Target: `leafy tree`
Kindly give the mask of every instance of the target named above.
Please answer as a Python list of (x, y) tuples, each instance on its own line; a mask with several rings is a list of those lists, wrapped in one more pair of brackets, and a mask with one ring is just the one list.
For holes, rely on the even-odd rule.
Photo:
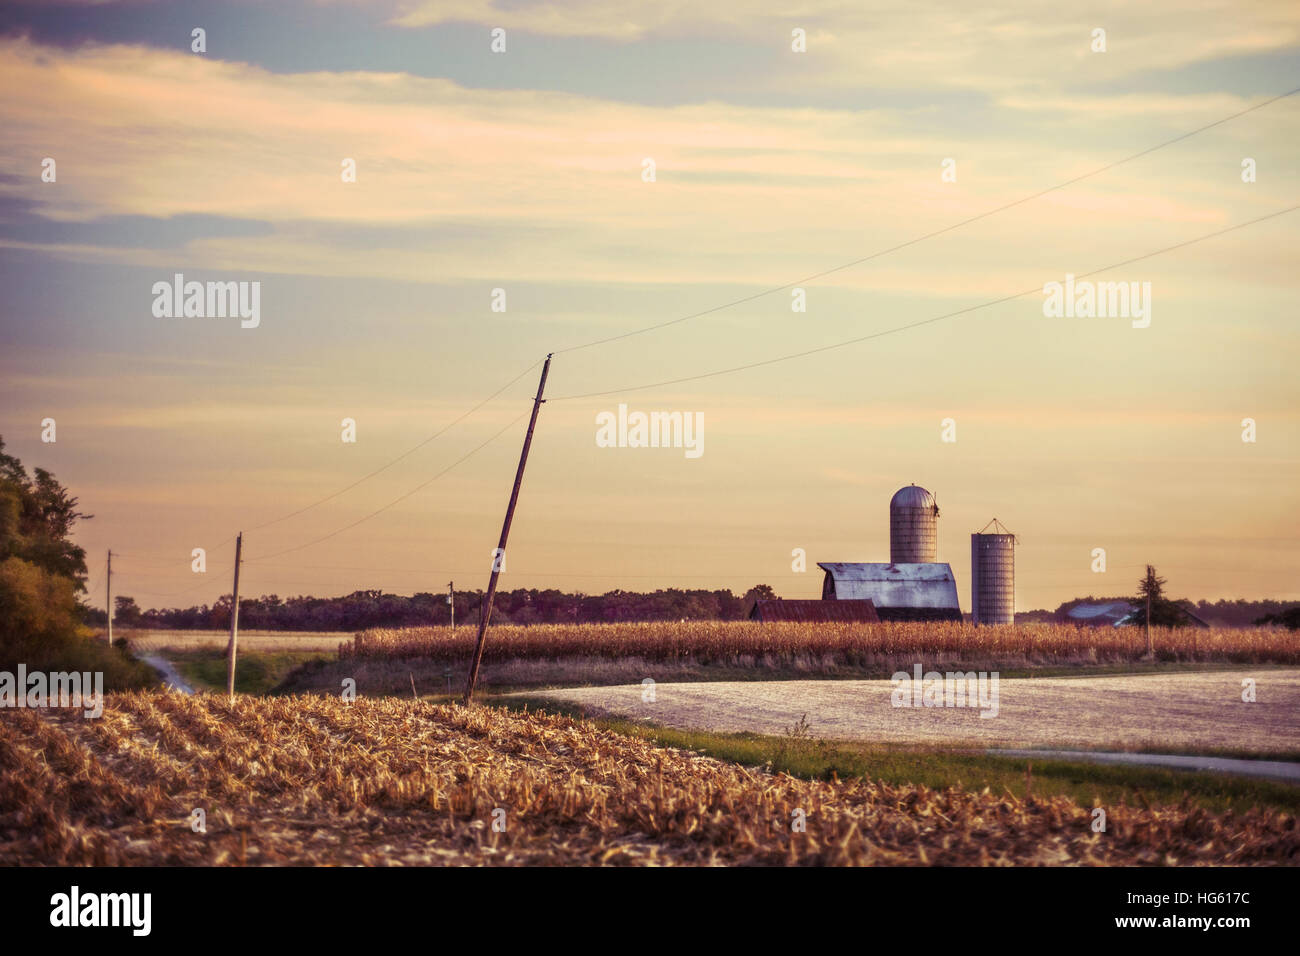
[(156, 681), (152, 669), (131, 658), (123, 649), (114, 649), (92, 639), (91, 632), (83, 626), (78, 594), (85, 591), (85, 551), (68, 538), (76, 521), (91, 517), (77, 512), (77, 501), (46, 470), (38, 468), (30, 478), (18, 458), (5, 454), (0, 439), (0, 669), (13, 673), (21, 662), (30, 671), (98, 671), (103, 673), (106, 688), (114, 689), (140, 688)]
[(4, 442), (0, 438), (0, 560), (15, 557), (33, 564), (49, 573), (71, 579), (77, 592), (84, 592), (87, 573), (84, 550), (69, 539), (75, 521), (93, 517), (77, 511), (78, 500), (67, 492), (48, 471), (37, 467), (32, 478), (17, 458), (4, 453)]
[(1280, 624), (1290, 630), (1300, 630), (1300, 604), (1280, 612), (1267, 614), (1254, 622), (1259, 625)]
[(123, 627), (127, 628), (139, 626), (142, 615), (142, 610), (132, 597), (121, 595), (115, 597), (114, 623)]

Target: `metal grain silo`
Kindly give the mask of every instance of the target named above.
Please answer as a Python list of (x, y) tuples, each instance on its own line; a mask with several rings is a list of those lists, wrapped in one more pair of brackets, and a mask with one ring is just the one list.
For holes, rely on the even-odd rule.
[(913, 484), (898, 490), (890, 501), (890, 542), (891, 564), (934, 563), (937, 557), (937, 519), (939, 512), (934, 496), (925, 489)]
[(976, 624), (995, 625), (1014, 624), (1015, 597), (1014, 592), (1014, 557), (1015, 537), (995, 519), (990, 523), (995, 531), (987, 534), (988, 524), (982, 532), (971, 534), (972, 620)]

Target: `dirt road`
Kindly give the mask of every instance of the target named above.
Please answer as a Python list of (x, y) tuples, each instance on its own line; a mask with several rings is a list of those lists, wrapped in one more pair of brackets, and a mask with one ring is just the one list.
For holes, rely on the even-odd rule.
[(1037, 758), (1055, 757), (1066, 760), (1125, 765), (1142, 765), (1187, 770), (1218, 772), (1300, 784), (1300, 762), (1201, 756), (1079, 751), (1064, 751), (1045, 749), (1020, 750), (1014, 749), (991, 749), (987, 752), (994, 755)]
[[(529, 693), (581, 705), (592, 711), (691, 729), (780, 734), (806, 717), (809, 733), (819, 738), (924, 744), (967, 744), (979, 747), (1055, 747), (1063, 749), (1104, 749), (1193, 750), (1223, 748), (1253, 752), (1300, 751), (1300, 668), (1224, 672), (1077, 678), (1024, 678), (999, 680), (996, 716), (982, 717), (979, 707), (892, 706), (893, 683), (887, 680), (684, 683), (656, 685), (650, 702), (642, 685), (567, 689)], [(1243, 679), (1255, 680), (1256, 702), (1243, 702)]]
[(143, 654), (140, 659), (157, 669), (163, 674), (163, 683), (167, 688), (175, 690), (185, 694), (193, 694), (194, 690), (179, 673), (171, 662), (156, 654)]

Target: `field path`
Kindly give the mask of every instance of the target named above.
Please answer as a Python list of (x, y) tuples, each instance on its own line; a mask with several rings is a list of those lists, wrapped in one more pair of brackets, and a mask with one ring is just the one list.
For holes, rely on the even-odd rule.
[[(1020, 678), (999, 680), (997, 717), (981, 718), (979, 708), (892, 707), (893, 684), (887, 680), (843, 680), (656, 684), (653, 702), (644, 701), (642, 684), (527, 692), (521, 696), (544, 696), (603, 713), (687, 729), (782, 734), (806, 716), (809, 733), (818, 738), (920, 744), (965, 744), (981, 747), (1053, 747), (1063, 749), (1103, 749), (1192, 750), (1222, 748), (1253, 752), (1300, 751), (1300, 668), (1223, 672), (1068, 678)], [(1243, 679), (1255, 679), (1257, 701), (1242, 702)]]
[(141, 659), (163, 673), (163, 683), (167, 688), (185, 694), (194, 694), (194, 689), (184, 679), (175, 668), (172, 662), (157, 654), (142, 654)]
[(1226, 758), (1222, 757), (1082, 751), (991, 749), (987, 753), (995, 755), (1036, 758), (1057, 758), (1065, 760), (1127, 765), (1143, 765), (1188, 770), (1220, 772), (1300, 784), (1300, 762)]

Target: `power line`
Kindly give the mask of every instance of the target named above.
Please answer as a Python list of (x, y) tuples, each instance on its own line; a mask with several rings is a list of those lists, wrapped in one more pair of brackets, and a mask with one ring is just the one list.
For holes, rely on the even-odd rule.
[(327, 534), (297, 546), (281, 550), (257, 559), (245, 559), (245, 563), (259, 563), (281, 555), (301, 550), (331, 538), (353, 528), (387, 510), (426, 487), (471, 457), (529, 414), (524, 412), (478, 446), (433, 476), (377, 510), (353, 522)]
[(294, 511), (252, 527), (246, 530), (256, 531), (296, 516), (340, 496), (391, 467), (427, 445), (483, 407), (540, 364), (539, 360), (517, 375), (486, 398), (442, 428), (383, 465), (337, 491)]
[[(134, 587), (129, 588), (134, 592), (151, 596), (155, 598), (160, 597), (172, 597), (190, 593), (202, 587), (209, 585), (209, 581), (203, 580), (189, 587), (175, 591), (167, 592), (159, 592), (139, 589)], [(127, 571), (127, 577), (131, 577), (131, 572)]]
[[(337, 491), (296, 510), (271, 520), (252, 527), (250, 531), (259, 530), (301, 514), (326, 502), (338, 497), (391, 467), (427, 445), (456, 425), (463, 421), (500, 395), (538, 365), (542, 361), (539, 359), (484, 399), (442, 428), (383, 465)], [(383, 511), (407, 497), (459, 464), (484, 446), (480, 446), (420, 486), (376, 512), (362, 519), (363, 521)], [(146, 592), (140, 593), (151, 593), (156, 597), (174, 596), (195, 590), (203, 584), (170, 593)], [(282, 554), (303, 548), (349, 529), (345, 527), (313, 542), (286, 551), (276, 552)], [(235, 541), (235, 537), (231, 536), (212, 549), (206, 549), (210, 552), (214, 552)], [(137, 557), (136, 560), (150, 560)], [(166, 552), (150, 552), (160, 554)], [(248, 564), (248, 558), (243, 563)]]
[(770, 288), (697, 312), (674, 319), (562, 349), (555, 350), (555, 355), (580, 350), (665, 328), (727, 309), (828, 276), (947, 233), (1049, 194), (1100, 174), (1223, 124), (1300, 92), (1298, 87), (1215, 121), (1042, 190), (947, 226), (845, 263), (778, 286)]
[(154, 557), (144, 557), (136, 553), (121, 553), (114, 550), (114, 558), (120, 557), (128, 559), (132, 563), (141, 563), (145, 565), (162, 566), (170, 566), (189, 563), (191, 559), (189, 555), (174, 556), (170, 558)]
[[(177, 559), (173, 556), (184, 548), (179, 548), (175, 551), (171, 550), (134, 549), (131, 553), (113, 551), (115, 557), (126, 557), (136, 560), (150, 561), (166, 563)], [(212, 547), (204, 549), (206, 554), (211, 554), (218, 551), (235, 540), (234, 535)], [(161, 556), (171, 555), (174, 557), (152, 557), (156, 555)]]
[[(1040, 285), (1032, 288), (940, 315), (847, 340), (759, 361), (684, 377), (657, 382), (593, 392), (553, 397), (549, 401), (563, 401), (604, 396), (680, 384), (780, 363), (837, 349), (945, 320), (1015, 300), (1041, 291)], [(1115, 263), (1078, 275), (1076, 279), (1086, 278), (1217, 237), (1300, 209), (1299, 204), (1204, 235)]]

